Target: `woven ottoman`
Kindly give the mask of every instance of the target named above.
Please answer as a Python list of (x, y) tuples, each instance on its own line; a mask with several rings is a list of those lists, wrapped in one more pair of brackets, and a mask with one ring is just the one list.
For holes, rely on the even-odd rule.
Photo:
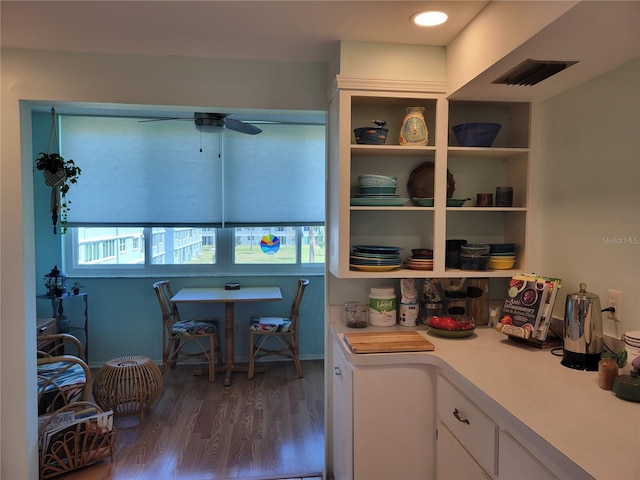
[(140, 415), (140, 420), (144, 422), (144, 415), (148, 411), (160, 392), (163, 382), (163, 376), (158, 366), (148, 358), (143, 356), (125, 356), (110, 360), (98, 371), (93, 382), (93, 394), (95, 402), (104, 410), (112, 410), (116, 416)]

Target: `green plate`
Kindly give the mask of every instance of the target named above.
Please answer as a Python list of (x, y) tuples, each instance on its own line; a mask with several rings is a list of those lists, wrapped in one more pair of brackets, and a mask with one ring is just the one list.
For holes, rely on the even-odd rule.
[(449, 330), (437, 328), (427, 325), (428, 330), (435, 335), (443, 337), (452, 338), (463, 338), (471, 336), (474, 332), (475, 328), (464, 330)]
[(367, 198), (351, 198), (350, 204), (353, 206), (404, 206), (409, 199), (400, 197), (396, 198), (390, 197), (391, 198), (381, 197), (369, 197)]

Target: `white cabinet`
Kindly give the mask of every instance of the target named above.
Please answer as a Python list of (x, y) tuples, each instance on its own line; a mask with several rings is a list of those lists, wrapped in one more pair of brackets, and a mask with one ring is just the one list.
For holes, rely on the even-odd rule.
[[(437, 416), (438, 422), (444, 425), (458, 441), (474, 462), (480, 466), (487, 476), (495, 475), (497, 467), (497, 450), (498, 426), (469, 399), (439, 374), (437, 385)], [(442, 433), (439, 428), (437, 446), (438, 450), (437, 461), (439, 471), (454, 471), (462, 466), (453, 465), (458, 460), (442, 450), (445, 446), (439, 441)]]
[(465, 449), (446, 426), (443, 422), (438, 422), (437, 434), (436, 475), (436, 480), (487, 479), (491, 478)]
[(545, 454), (537, 447), (526, 447), (509, 433), (507, 423), (499, 417), (490, 417), (469, 398), (440, 374), (437, 383), (437, 413), (438, 429), (436, 463), (436, 479), (465, 479), (494, 478), (506, 480), (550, 480), (560, 478), (551, 471), (568, 473), (555, 458), (557, 451), (550, 450)]
[[(531, 164), (529, 146), (531, 108), (528, 103), (448, 101), (443, 92), (419, 92), (414, 88), (401, 91), (401, 85), (394, 84), (394, 90), (358, 88), (340, 88), (339, 82), (330, 106), (331, 131), (329, 153), (329, 198), (328, 221), (333, 227), (330, 232), (332, 249), (328, 264), (330, 272), (340, 278), (509, 277), (526, 268), (526, 252)], [(446, 267), (446, 239), (465, 239), (470, 243), (515, 243), (517, 247), (517, 262), (512, 270), (469, 271)], [(435, 251), (433, 271), (402, 269), (369, 271), (355, 270), (350, 267), (350, 252), (353, 245), (380, 245), (402, 247), (402, 257), (409, 257), (413, 248), (431, 248)], [(399, 205), (372, 204), (361, 206), (357, 178), (364, 174), (392, 175), (398, 178), (397, 196), (407, 200)], [(492, 148), (459, 147), (450, 128), (458, 123), (480, 122), (501, 122), (502, 128)], [(405, 108), (411, 106), (424, 107), (429, 139), (427, 146), (399, 146), (398, 136)], [(432, 163), (434, 207), (417, 206), (412, 203), (407, 183), (413, 170), (426, 162)], [(372, 119), (387, 120), (389, 131), (385, 145), (359, 145), (355, 143), (354, 128), (373, 126)], [(497, 186), (514, 186), (514, 202), (512, 207), (475, 207), (476, 193), (494, 193)], [(455, 182), (454, 198), (472, 198), (462, 207), (447, 207), (447, 189), (452, 185), (448, 171)], [(430, 175), (420, 179), (428, 184)]]
[(553, 474), (536, 458), (507, 432), (501, 429), (499, 439), (499, 478), (507, 480), (511, 479), (526, 480), (549, 480), (559, 478)]
[(333, 438), (332, 445), (334, 478), (337, 480), (353, 478), (353, 371), (339, 347), (334, 345), (332, 370), (333, 392), (332, 397), (333, 413), (332, 418)]
[(359, 480), (388, 480), (394, 478), (406, 480), (434, 478), (435, 456), (434, 434), (435, 430), (435, 375), (433, 366), (424, 364), (406, 364), (361, 366), (350, 364), (341, 350), (340, 341), (336, 340), (333, 345), (333, 397), (333, 451), (333, 473), (336, 480), (354, 479)]

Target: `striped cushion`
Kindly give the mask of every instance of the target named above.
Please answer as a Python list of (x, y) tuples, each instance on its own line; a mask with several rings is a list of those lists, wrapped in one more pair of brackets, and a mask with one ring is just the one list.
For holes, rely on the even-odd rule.
[[(81, 365), (70, 362), (61, 361), (49, 364), (41, 365), (37, 366), (38, 382), (38, 389), (46, 391), (55, 390), (56, 386), (52, 384), (47, 384), (47, 380), (55, 376), (55, 381), (61, 388), (76, 385), (80, 386), (86, 384), (85, 372)], [(67, 369), (60, 373), (61, 369)]]
[(250, 320), (250, 330), (261, 332), (288, 332), (291, 326), (291, 322), (288, 318), (280, 317), (252, 317)]
[[(62, 361), (49, 364), (39, 365), (37, 368), (38, 379), (37, 377), (39, 403), (38, 404), (38, 415), (59, 409), (65, 404), (70, 403), (81, 399), (83, 391), (86, 387), (86, 380), (85, 371), (80, 364), (72, 362)], [(62, 393), (64, 401), (60, 396)]]
[(211, 319), (200, 319), (196, 320), (182, 320), (175, 323), (172, 327), (172, 335), (187, 335), (208, 334), (215, 333), (218, 328), (218, 321)]

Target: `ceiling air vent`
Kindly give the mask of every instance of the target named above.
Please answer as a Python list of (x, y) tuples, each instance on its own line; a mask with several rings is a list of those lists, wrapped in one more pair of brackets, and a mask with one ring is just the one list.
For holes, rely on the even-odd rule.
[(578, 61), (545, 61), (528, 59), (523, 62), (492, 82), (494, 84), (532, 86), (556, 74), (577, 62)]

